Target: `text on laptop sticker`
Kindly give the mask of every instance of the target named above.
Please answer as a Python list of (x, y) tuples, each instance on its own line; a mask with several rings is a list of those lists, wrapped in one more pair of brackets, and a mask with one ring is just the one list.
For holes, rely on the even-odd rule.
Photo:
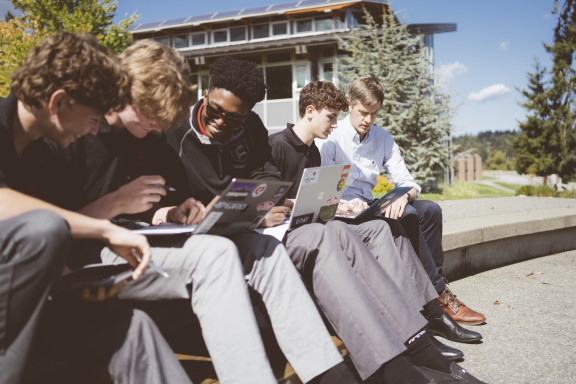
[(303, 176), (302, 180), (302, 184), (305, 185), (309, 184), (313, 184), (317, 182), (320, 173), (318, 169), (306, 169), (306, 171)]

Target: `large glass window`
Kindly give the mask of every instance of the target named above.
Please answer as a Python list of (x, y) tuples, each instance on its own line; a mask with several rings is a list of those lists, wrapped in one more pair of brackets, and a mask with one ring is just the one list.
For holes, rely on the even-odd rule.
[(301, 88), (302, 88), (306, 85), (307, 81), (307, 65), (301, 64), (297, 65), (296, 66), (296, 87), (300, 89)]
[(226, 30), (219, 30), (213, 32), (213, 39), (214, 43), (218, 43), (227, 42), (228, 40), (228, 31)]
[(173, 38), (174, 48), (186, 48), (190, 46), (189, 37), (188, 33), (187, 35), (182, 35), (174, 36)]
[(290, 65), (267, 67), (265, 70), (266, 83), (268, 87), (267, 95), (267, 99), (271, 100), (288, 98), (292, 98), (292, 66)]
[(203, 31), (202, 33), (196, 33), (191, 35), (191, 41), (193, 46), (205, 45), (206, 43), (206, 35)]
[(252, 28), (253, 35), (253, 39), (265, 38), (269, 37), (270, 33), (269, 32), (269, 24), (261, 24), (257, 25), (254, 25)]
[(324, 18), (320, 19), (315, 19), (314, 21), (315, 31), (329, 31), (334, 29), (334, 23), (332, 18)]
[(169, 47), (170, 47), (170, 38), (168, 37), (156, 37), (158, 38), (154, 38), (154, 40), (161, 44), (165, 45)]
[(284, 35), (288, 34), (288, 26), (287, 22), (283, 22), (279, 23), (276, 23), (272, 24), (272, 35), (276, 36), (279, 35)]
[(246, 39), (246, 28), (243, 26), (239, 27), (236, 27), (230, 28), (230, 41), (232, 42), (241, 41), (245, 41)]
[(301, 20), (297, 21), (296, 26), (298, 34), (299, 33), (305, 32), (309, 32), (313, 31), (313, 24), (311, 19), (306, 19), (308, 20)]
[(334, 64), (331, 62), (327, 62), (322, 64), (322, 80), (333, 82), (334, 80), (333, 75), (334, 77)]

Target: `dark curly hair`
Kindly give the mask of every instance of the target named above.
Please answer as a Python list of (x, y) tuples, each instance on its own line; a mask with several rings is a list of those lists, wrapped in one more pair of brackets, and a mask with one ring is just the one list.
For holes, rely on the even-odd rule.
[(222, 57), (215, 61), (210, 67), (210, 84), (209, 89), (218, 88), (225, 89), (231, 92), (250, 106), (250, 109), (258, 102), (264, 99), (266, 91), (266, 86), (262, 70), (256, 67), (256, 65), (248, 61), (235, 59), (228, 57)]
[(67, 32), (60, 32), (45, 39), (32, 48), (21, 66), (13, 72), (10, 88), (12, 93), (25, 104), (37, 108), (41, 108), (43, 104), (48, 102), (52, 94), (59, 89), (65, 90), (70, 99), (83, 105), (89, 106), (103, 114), (113, 108), (120, 108), (129, 103), (130, 82), (127, 74), (122, 68), (117, 57), (108, 51), (94, 36), (86, 34), (75, 34)]
[(348, 110), (348, 103), (344, 92), (337, 89), (333, 83), (325, 81), (315, 81), (309, 83), (300, 91), (299, 104), (299, 114), (300, 118), (304, 117), (306, 111), (306, 107), (310, 105), (319, 111), (325, 108), (335, 109), (344, 112)]

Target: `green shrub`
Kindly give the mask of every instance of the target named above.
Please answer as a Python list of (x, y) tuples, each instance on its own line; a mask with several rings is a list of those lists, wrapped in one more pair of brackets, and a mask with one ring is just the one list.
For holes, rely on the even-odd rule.
[(541, 197), (556, 197), (557, 193), (555, 189), (546, 185), (533, 186), (529, 185), (528, 186), (524, 186), (519, 189), (516, 193), (516, 195), (534, 196)]

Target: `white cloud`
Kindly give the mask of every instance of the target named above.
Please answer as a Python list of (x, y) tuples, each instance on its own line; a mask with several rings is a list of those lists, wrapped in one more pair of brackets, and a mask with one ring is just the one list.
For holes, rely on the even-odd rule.
[(496, 99), (502, 97), (511, 92), (511, 89), (503, 84), (495, 84), (488, 87), (484, 88), (478, 92), (473, 92), (468, 95), (468, 100), (475, 101), (481, 103), (490, 100)]
[(499, 48), (499, 49), (504, 51), (508, 50), (508, 49), (510, 45), (510, 41), (504, 41), (500, 43)]
[(436, 72), (438, 77), (439, 84), (446, 84), (450, 82), (457, 76), (468, 72), (468, 67), (461, 63), (457, 61), (449, 64), (441, 64), (438, 68)]

